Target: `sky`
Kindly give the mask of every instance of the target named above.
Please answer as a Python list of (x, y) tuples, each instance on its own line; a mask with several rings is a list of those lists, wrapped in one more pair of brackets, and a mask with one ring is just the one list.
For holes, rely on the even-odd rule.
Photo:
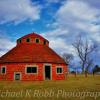
[[(76, 58), (76, 53), (72, 45), (73, 42), (77, 39), (77, 35), (81, 34), (83, 38), (87, 38), (90, 42), (90, 43), (95, 42), (98, 44), (100, 44), (100, 0), (0, 0), (0, 56), (2, 56), (4, 54), (16, 45), (16, 40), (21, 37), (29, 33), (30, 33), (34, 32), (43, 36), (47, 39), (48, 39), (50, 43), (50, 47), (56, 51), (60, 55), (64, 53), (72, 53)], [(99, 49), (93, 57), (96, 64), (100, 64), (100, 47), (99, 45)]]

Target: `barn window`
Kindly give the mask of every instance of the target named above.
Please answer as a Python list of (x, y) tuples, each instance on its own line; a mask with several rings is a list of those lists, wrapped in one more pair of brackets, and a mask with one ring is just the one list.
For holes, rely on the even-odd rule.
[(30, 42), (30, 39), (28, 38), (27, 37), (26, 42)]
[(6, 73), (6, 67), (3, 66), (1, 69), (1, 73), (4, 74)]
[(35, 40), (36, 43), (39, 43), (40, 40), (37, 38)]
[(57, 74), (62, 73), (63, 73), (63, 68), (61, 67), (57, 67), (56, 72), (57, 70)]
[(37, 67), (30, 67), (30, 66), (26, 68), (26, 73), (30, 73), (28, 74), (33, 73), (37, 73)]
[(21, 43), (21, 39), (20, 40), (19, 38), (18, 43)]
[(46, 41), (44, 39), (44, 45), (46, 45)]

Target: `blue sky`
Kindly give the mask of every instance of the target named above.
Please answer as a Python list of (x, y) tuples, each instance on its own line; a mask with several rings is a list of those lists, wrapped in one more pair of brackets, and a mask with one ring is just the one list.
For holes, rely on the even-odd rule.
[[(100, 0), (0, 0), (0, 56), (4, 54), (9, 50), (16, 45), (16, 39), (20, 38), (22, 36), (32, 32), (36, 32), (36, 33), (40, 34), (46, 38), (50, 41), (50, 47), (52, 47), (56, 52), (60, 54), (65, 53), (72, 53), (75, 57), (76, 55), (76, 53), (71, 44), (76, 40), (76, 36), (79, 34), (80, 34), (84, 37), (82, 38), (88, 38), (91, 44), (94, 41), (100, 44)], [(99, 50), (96, 55), (93, 56), (97, 59), (95, 59), (95, 63), (100, 64), (100, 59), (99, 61), (100, 56), (100, 52)], [(99, 49), (100, 50), (100, 46)]]

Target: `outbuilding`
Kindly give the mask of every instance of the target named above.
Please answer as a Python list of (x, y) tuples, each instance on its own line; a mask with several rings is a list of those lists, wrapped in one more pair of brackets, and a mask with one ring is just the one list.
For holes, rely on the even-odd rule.
[(9, 81), (14, 80), (28, 81), (39, 80), (64, 80), (65, 78), (65, 74), (67, 71), (67, 66), (63, 59), (54, 51), (49, 47), (49, 41), (38, 34), (34, 33), (30, 33), (30, 34), (24, 36), (18, 39), (17, 42), (16, 46), (9, 51), (7, 53), (0, 57), (0, 80), (5, 80)]

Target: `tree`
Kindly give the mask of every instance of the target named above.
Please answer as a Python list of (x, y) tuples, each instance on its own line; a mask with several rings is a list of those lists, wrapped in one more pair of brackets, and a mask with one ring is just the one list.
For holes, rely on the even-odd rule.
[(98, 46), (94, 43), (90, 43), (87, 39), (82, 40), (82, 39), (81, 35), (77, 37), (76, 41), (72, 44), (76, 51), (81, 63), (82, 69), (82, 73), (85, 73), (86, 77), (88, 72), (89, 67), (93, 64), (93, 60), (91, 56), (92, 53), (93, 55), (93, 51), (94, 53), (97, 47)]
[[(63, 60), (64, 58), (65, 63), (69, 65), (70, 66), (72, 61), (74, 58), (75, 57), (71, 54), (67, 53), (63, 53), (62, 56)], [(70, 71), (69, 69), (68, 71)], [(68, 76), (68, 73), (67, 74)]]
[(71, 62), (74, 58), (75, 57), (71, 54), (65, 53), (62, 55), (62, 57), (66, 63), (67, 64), (71, 64)]
[(100, 69), (99, 65), (95, 65), (94, 69), (93, 70), (93, 76), (96, 72), (100, 72)]

